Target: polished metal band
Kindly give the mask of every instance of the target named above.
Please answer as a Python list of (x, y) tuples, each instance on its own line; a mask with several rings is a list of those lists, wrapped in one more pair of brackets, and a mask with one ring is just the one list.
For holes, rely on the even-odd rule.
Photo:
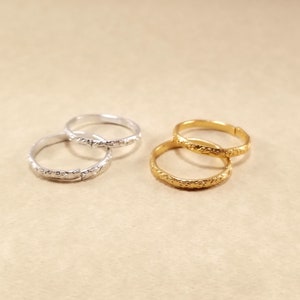
[[(224, 169), (219, 173), (211, 177), (206, 178), (202, 179), (182, 179), (170, 174), (158, 166), (157, 162), (157, 158), (169, 150), (182, 147), (182, 146), (174, 141), (170, 140), (161, 144), (154, 149), (150, 161), (150, 166), (152, 174), (159, 180), (171, 186), (181, 189), (190, 190), (194, 190), (208, 188), (219, 184), (229, 178), (232, 170), (231, 163), (230, 159), (226, 157), (218, 157), (223, 161), (224, 165)], [(217, 145), (209, 142), (205, 142), (206, 147), (212, 147), (218, 149), (220, 148)], [(191, 139), (192, 142), (197, 142), (197, 139)]]
[[(241, 155), (246, 153), (250, 148), (251, 143), (250, 141), (250, 137), (242, 128), (216, 121), (200, 120), (190, 120), (177, 124), (174, 129), (173, 134), (174, 141), (183, 147), (187, 148), (192, 151), (202, 154), (206, 154), (211, 156), (224, 157), (232, 157)], [(227, 148), (217, 148), (213, 146), (206, 146), (203, 140), (199, 140), (193, 141), (189, 138), (184, 137), (181, 133), (181, 131), (192, 128), (207, 129), (221, 131), (225, 132), (237, 137), (243, 141), (243, 145)]]
[[(137, 141), (141, 138), (141, 132), (140, 128), (136, 123), (131, 120), (117, 116), (106, 114), (89, 114), (85, 115), (82, 115), (75, 117), (68, 121), (65, 127), (65, 132), (68, 136), (70, 140), (77, 142), (81, 144), (89, 145), (93, 147), (119, 147), (129, 145)], [(122, 126), (127, 128), (132, 131), (133, 134), (124, 138), (107, 140), (94, 138), (89, 137), (85, 132), (72, 130), (75, 127), (82, 126), (88, 124), (98, 124), (96, 123), (109, 124), (114, 124)]]
[[(83, 169), (60, 170), (56, 169), (52, 169), (46, 168), (42, 166), (36, 161), (36, 157), (39, 152), (46, 147), (53, 145), (57, 143), (65, 142), (69, 142), (69, 137), (64, 133), (60, 133), (62, 134), (53, 135), (42, 138), (35, 143), (32, 147), (29, 154), (29, 160), (30, 166), (36, 175), (45, 179), (62, 182), (72, 182), (84, 180), (94, 177), (102, 173), (109, 167), (111, 158), (111, 149), (106, 147), (106, 153), (104, 158), (100, 161), (93, 165)], [(105, 140), (99, 136), (93, 135), (93, 138), (103, 141)]]

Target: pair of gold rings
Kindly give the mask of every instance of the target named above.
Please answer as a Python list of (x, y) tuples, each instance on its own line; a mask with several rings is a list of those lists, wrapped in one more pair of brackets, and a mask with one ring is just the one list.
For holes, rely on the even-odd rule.
[[(250, 149), (250, 137), (242, 128), (216, 121), (200, 120), (189, 120), (176, 125), (173, 131), (173, 139), (165, 142), (159, 145), (152, 151), (152, 155), (150, 161), (150, 167), (153, 175), (159, 180), (173, 187), (186, 190), (194, 190), (208, 188), (220, 184), (229, 178), (232, 171), (231, 158), (237, 156), (244, 154)], [(182, 179), (167, 172), (157, 165), (157, 158), (169, 150), (177, 148), (184, 148), (197, 153), (212, 156), (221, 159), (224, 164), (224, 167), (221, 172), (213, 176), (201, 179)], [(194, 138), (189, 138), (184, 136), (183, 131), (188, 130), (189, 129), (205, 129), (221, 131), (229, 134), (238, 138), (242, 141), (241, 145), (228, 148), (224, 148), (214, 143)]]

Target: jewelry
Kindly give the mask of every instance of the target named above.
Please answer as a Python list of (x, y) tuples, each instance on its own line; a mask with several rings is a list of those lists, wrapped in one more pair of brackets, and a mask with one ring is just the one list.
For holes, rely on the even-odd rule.
[[(117, 147), (126, 146), (131, 144), (137, 141), (141, 138), (141, 131), (139, 126), (134, 122), (128, 119), (112, 115), (106, 114), (88, 114), (86, 115), (82, 115), (75, 117), (68, 121), (65, 127), (65, 133), (68, 135), (69, 139), (78, 143), (83, 144), (89, 145), (93, 147)], [(72, 127), (88, 124), (90, 123), (102, 123), (116, 124), (127, 128), (131, 130), (133, 134), (124, 138), (108, 140), (87, 137), (85, 132), (79, 131), (73, 131)]]
[[(250, 149), (250, 137), (242, 128), (216, 121), (200, 120), (190, 120), (177, 124), (174, 129), (173, 133), (174, 137), (174, 141), (179, 144), (179, 145), (197, 153), (220, 157), (232, 157), (244, 154)], [(237, 137), (243, 141), (242, 145), (229, 148), (218, 148), (214, 146), (209, 146), (205, 145), (203, 140), (192, 140), (191, 138), (187, 138), (182, 135), (181, 131), (191, 128), (202, 128), (216, 130), (225, 132)]]
[[(42, 138), (35, 143), (31, 149), (28, 158), (31, 169), (39, 176), (49, 180), (63, 182), (71, 182), (83, 180), (94, 177), (102, 173), (109, 167), (111, 158), (112, 157), (110, 148), (106, 148), (106, 154), (104, 158), (100, 161), (95, 164), (84, 169), (61, 170), (45, 168), (40, 165), (35, 159), (37, 155), (40, 151), (46, 147), (53, 145), (57, 143), (65, 142), (69, 142), (69, 137), (64, 133), (55, 135), (49, 136)], [(104, 142), (103, 138), (99, 136), (93, 135), (93, 138), (97, 139)]]
[[(232, 169), (230, 159), (227, 157), (217, 157), (222, 160), (224, 164), (224, 170), (218, 174), (214, 176), (202, 179), (195, 179), (197, 180), (189, 179), (182, 179), (168, 173), (164, 170), (159, 167), (156, 161), (159, 156), (171, 149), (180, 148), (181, 144), (171, 140), (161, 144), (154, 149), (150, 161), (150, 166), (152, 174), (158, 179), (163, 182), (169, 185), (180, 189), (191, 190), (202, 189), (211, 187), (221, 183), (230, 177)], [(218, 145), (208, 142), (204, 142), (207, 147), (211, 147), (215, 149), (220, 149)], [(189, 139), (194, 143), (199, 141), (196, 139)]]

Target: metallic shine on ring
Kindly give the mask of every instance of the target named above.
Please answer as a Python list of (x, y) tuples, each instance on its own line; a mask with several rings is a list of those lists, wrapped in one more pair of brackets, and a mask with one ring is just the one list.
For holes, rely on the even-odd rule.
[[(251, 144), (250, 137), (242, 128), (227, 124), (218, 121), (198, 120), (189, 120), (176, 125), (173, 132), (173, 138), (175, 142), (179, 144), (179, 145), (197, 153), (211, 155), (209, 156), (224, 157), (232, 157), (241, 155), (246, 153), (250, 148)], [(218, 148), (205, 145), (205, 141), (203, 140), (192, 141), (191, 138), (187, 138), (182, 135), (181, 131), (192, 128), (196, 128), (214, 130), (225, 132), (237, 137), (243, 141), (242, 145), (229, 148)]]
[[(229, 158), (225, 157), (217, 157), (222, 160), (224, 164), (224, 169), (219, 173), (211, 177), (206, 178), (202, 179), (183, 179), (170, 174), (158, 166), (156, 161), (158, 157), (169, 150), (177, 148), (181, 148), (181, 145), (171, 140), (158, 145), (153, 151), (150, 161), (150, 166), (152, 174), (159, 180), (173, 187), (185, 190), (196, 190), (208, 188), (219, 184), (226, 180), (230, 177), (232, 170), (231, 162)], [(205, 142), (206, 146), (208, 146), (216, 148), (220, 148), (217, 145), (209, 142)], [(195, 139), (190, 139), (194, 142), (198, 141)]]
[[(64, 133), (60, 133), (62, 134), (53, 135), (42, 138), (35, 143), (32, 147), (30, 151), (28, 159), (31, 168), (36, 175), (45, 179), (53, 181), (64, 182), (74, 182), (88, 179), (96, 176), (102, 173), (109, 167), (111, 158), (112, 156), (110, 148), (106, 148), (106, 153), (104, 158), (91, 166), (81, 169), (62, 170), (45, 168), (38, 163), (35, 158), (39, 152), (46, 147), (59, 143), (64, 142), (69, 142), (69, 137)], [(105, 140), (99, 136), (93, 135), (94, 139)]]
[[(106, 114), (87, 114), (75, 117), (68, 121), (65, 127), (65, 133), (68, 135), (69, 139), (78, 143), (92, 146), (93, 147), (113, 147), (111, 148), (126, 146), (131, 144), (141, 139), (141, 132), (140, 128), (136, 123), (131, 120), (117, 116)], [(132, 135), (120, 139), (104, 140), (105, 139), (100, 140), (96, 138), (91, 138), (87, 137), (85, 132), (79, 131), (73, 131), (73, 126), (78, 126), (82, 125), (91, 124), (95, 124), (99, 123), (106, 124), (114, 124), (122, 126), (127, 128), (132, 131)]]

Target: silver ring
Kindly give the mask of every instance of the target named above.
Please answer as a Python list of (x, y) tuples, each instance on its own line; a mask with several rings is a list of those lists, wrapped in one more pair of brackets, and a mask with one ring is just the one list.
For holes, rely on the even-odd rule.
[[(116, 116), (107, 114), (87, 114), (75, 117), (68, 121), (65, 127), (65, 132), (69, 138), (71, 140), (81, 144), (89, 145), (93, 147), (120, 147), (129, 145), (137, 141), (141, 138), (141, 132), (140, 128), (136, 123), (131, 120)], [(133, 134), (124, 138), (107, 140), (103, 139), (91, 138), (87, 136), (85, 132), (79, 131), (75, 131), (71, 128), (76, 125), (77, 126), (89, 124), (90, 123), (96, 124), (99, 123), (110, 124), (114, 124), (122, 126), (127, 128), (132, 131)]]
[[(31, 168), (35, 174), (48, 180), (64, 182), (71, 182), (85, 180), (99, 175), (105, 171), (109, 166), (112, 155), (111, 153), (111, 149), (107, 147), (105, 157), (101, 160), (89, 167), (82, 169), (61, 170), (45, 168), (38, 163), (35, 158), (40, 151), (46, 147), (59, 143), (69, 141), (68, 136), (64, 133), (60, 133), (62, 134), (53, 135), (42, 138), (35, 143), (32, 147), (30, 151), (28, 159)], [(102, 137), (94, 135), (93, 134), (93, 138), (105, 141)]]

